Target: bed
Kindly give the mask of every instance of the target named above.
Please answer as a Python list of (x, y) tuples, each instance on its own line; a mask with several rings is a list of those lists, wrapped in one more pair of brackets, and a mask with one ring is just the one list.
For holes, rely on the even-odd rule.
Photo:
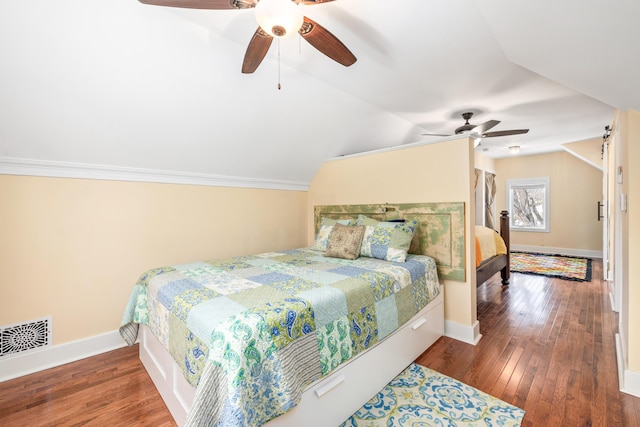
[[(464, 203), (419, 203), (408, 204), (317, 206), (314, 210), (317, 239), (311, 247), (154, 269), (143, 274), (132, 292), (120, 330), (128, 344), (140, 341), (140, 358), (178, 425), (263, 425), (272, 426), (339, 425), (444, 333), (444, 297), (440, 279), (464, 280)], [(359, 227), (369, 233), (368, 254), (354, 259), (328, 256), (316, 246), (325, 223), (350, 232)], [(386, 226), (394, 231), (412, 229), (404, 254), (390, 243), (382, 253), (372, 237)]]
[(480, 286), (490, 278), (499, 272), (503, 286), (508, 286), (510, 278), (510, 249), (509, 218), (508, 211), (502, 211), (500, 218), (500, 231), (496, 232), (495, 230), (480, 226), (476, 226), (476, 279), (477, 286)]

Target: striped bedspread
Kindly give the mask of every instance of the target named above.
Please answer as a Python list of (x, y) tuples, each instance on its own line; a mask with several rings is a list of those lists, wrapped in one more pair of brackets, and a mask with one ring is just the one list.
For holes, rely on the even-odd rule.
[(259, 426), (295, 407), (305, 386), (329, 373), (341, 364), (374, 345), (402, 325), (439, 294), (440, 290), (434, 259), (425, 256), (409, 255), (405, 263), (390, 262), (366, 257), (350, 260), (325, 257), (322, 252), (303, 248), (294, 250), (152, 269), (142, 275), (133, 290), (124, 314), (120, 332), (130, 346), (135, 342), (139, 324), (147, 325), (181, 367), (187, 380), (197, 388), (195, 401), (188, 418), (187, 425), (228, 426)]

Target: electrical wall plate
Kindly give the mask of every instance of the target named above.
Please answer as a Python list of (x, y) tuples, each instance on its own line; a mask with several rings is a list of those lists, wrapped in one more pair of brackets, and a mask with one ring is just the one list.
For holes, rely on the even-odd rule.
[(623, 182), (623, 171), (621, 166), (618, 166), (617, 169), (617, 182), (620, 184), (624, 183)]

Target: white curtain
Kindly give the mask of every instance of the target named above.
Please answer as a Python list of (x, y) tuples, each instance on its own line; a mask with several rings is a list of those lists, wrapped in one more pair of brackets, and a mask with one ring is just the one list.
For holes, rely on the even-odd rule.
[(495, 174), (485, 172), (485, 226), (490, 228), (494, 228), (495, 221), (493, 211), (494, 213), (494, 205), (496, 190), (495, 178)]

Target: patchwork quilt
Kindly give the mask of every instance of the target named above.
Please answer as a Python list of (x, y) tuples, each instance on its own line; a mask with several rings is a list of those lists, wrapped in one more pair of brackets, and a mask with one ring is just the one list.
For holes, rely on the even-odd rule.
[(352, 260), (325, 257), (322, 252), (302, 248), (287, 251), (158, 268), (144, 273), (134, 287), (124, 314), (120, 333), (130, 346), (135, 342), (139, 324), (147, 325), (180, 366), (186, 379), (197, 389), (195, 401), (188, 418), (187, 425), (228, 426), (259, 426), (293, 408), (307, 385), (329, 373), (341, 364), (374, 345), (406, 322), (440, 293), (435, 261), (428, 256), (408, 255), (406, 262), (393, 262), (365, 257)]

